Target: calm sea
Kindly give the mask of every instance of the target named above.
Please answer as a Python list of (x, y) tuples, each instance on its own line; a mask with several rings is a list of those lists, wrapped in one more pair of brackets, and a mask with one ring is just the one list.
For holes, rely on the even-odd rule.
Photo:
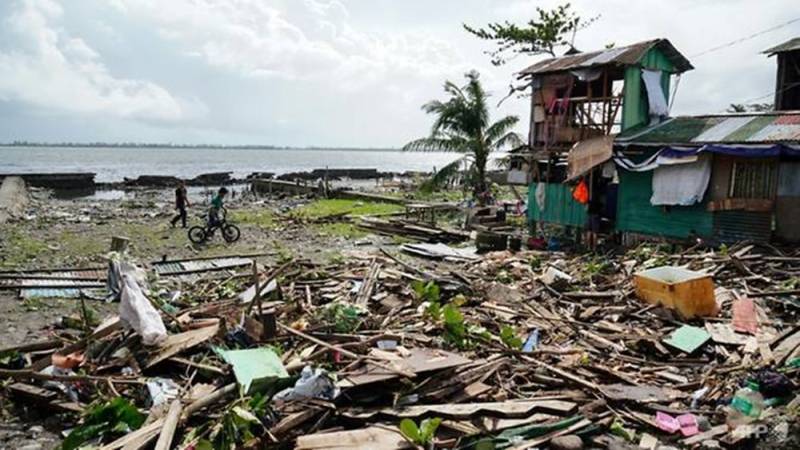
[(170, 175), (189, 178), (205, 173), (218, 172), (233, 172), (235, 177), (243, 177), (253, 172), (273, 172), (277, 174), (326, 168), (373, 168), (383, 171), (430, 171), (457, 159), (458, 154), (433, 152), (420, 153), (395, 150), (289, 149), (209, 149), (187, 148), (109, 148), (98, 147), (84, 148), (38, 147), (1, 147), (0, 152), (0, 173), (14, 173), (95, 172), (97, 182), (112, 182), (141, 175)]

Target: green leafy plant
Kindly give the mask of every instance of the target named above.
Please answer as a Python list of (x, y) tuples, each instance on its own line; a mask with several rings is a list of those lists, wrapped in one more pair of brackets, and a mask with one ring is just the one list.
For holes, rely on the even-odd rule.
[(458, 307), (451, 303), (446, 305), (442, 310), (442, 314), (444, 323), (444, 338), (446, 342), (460, 348), (465, 348), (469, 346), (469, 343), (467, 329), (463, 315)]
[(571, 8), (571, 4), (567, 3), (549, 10), (536, 7), (537, 17), (520, 26), (507, 21), (503, 23), (489, 23), (486, 28), (474, 28), (464, 24), (465, 30), (480, 39), (494, 41), (497, 46), (496, 50), (486, 52), (491, 58), (492, 65), (500, 65), (505, 64), (507, 60), (519, 54), (530, 55), (539, 55), (544, 54), (555, 57), (557, 48), (571, 46), (576, 32), (591, 24), (597, 17), (586, 20), (582, 20)]
[[(210, 435), (211, 449), (235, 449), (256, 438), (258, 430), (263, 429), (263, 424), (259, 417), (264, 417), (267, 411), (269, 397), (261, 394), (257, 394), (252, 397), (241, 399), (230, 406), (225, 412), (218, 423), (214, 426)], [(203, 442), (203, 448), (209, 448), (207, 443)]]
[[(457, 159), (441, 168), (419, 188), (425, 191), (437, 190), (459, 178), (459, 173), (464, 165), (470, 166), (466, 171), (466, 181), (476, 193), (486, 192), (487, 186), (486, 168), (491, 152), (521, 145), (523, 140), (513, 130), (519, 119), (515, 116), (506, 116), (495, 122), (490, 121), (488, 93), (484, 90), (477, 72), (472, 71), (464, 75), (467, 80), (465, 86), (459, 86), (450, 81), (446, 81), (444, 89), (447, 96), (446, 100), (434, 100), (427, 103), (422, 107), (425, 112), (434, 116), (434, 122), (430, 136), (409, 142), (403, 147), (403, 151), (440, 151), (461, 153), (463, 157)], [(480, 202), (485, 197), (479, 196)]]
[(85, 413), (83, 424), (71, 431), (62, 444), (62, 450), (68, 450), (77, 449), (84, 443), (91, 439), (109, 434), (121, 435), (137, 429), (145, 422), (145, 416), (137, 410), (135, 406), (123, 397), (117, 397), (109, 401), (94, 405)]
[(337, 333), (350, 333), (355, 332), (359, 328), (363, 321), (362, 317), (363, 310), (354, 305), (338, 302), (333, 302), (321, 310), (322, 320), (334, 328)]
[(512, 326), (507, 325), (503, 325), (500, 330), (500, 337), (502, 341), (505, 345), (511, 349), (517, 350), (521, 349), (523, 345), (523, 341), (517, 336)]
[(438, 302), (440, 301), (440, 287), (433, 281), (424, 282), (422, 281), (414, 281), (411, 286), (419, 301)]
[(419, 426), (411, 419), (403, 419), (400, 423), (399, 427), (403, 435), (412, 442), (418, 445), (427, 445), (432, 443), (437, 429), (442, 422), (442, 418), (430, 418), (422, 421)]

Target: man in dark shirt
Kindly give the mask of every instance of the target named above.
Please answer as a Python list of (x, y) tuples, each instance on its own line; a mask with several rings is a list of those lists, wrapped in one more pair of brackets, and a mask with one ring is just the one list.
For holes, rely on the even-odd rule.
[(186, 208), (190, 206), (184, 181), (182, 179), (175, 191), (176, 210), (177, 208), (178, 213), (171, 221), (172, 227), (175, 227), (178, 220), (181, 220), (183, 229), (187, 227), (187, 213)]

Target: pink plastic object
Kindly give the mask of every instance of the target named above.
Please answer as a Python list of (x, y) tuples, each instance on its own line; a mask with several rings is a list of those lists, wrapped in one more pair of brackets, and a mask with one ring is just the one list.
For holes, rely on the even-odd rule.
[(657, 412), (656, 415), (656, 424), (660, 429), (669, 433), (674, 433), (682, 428), (677, 419), (665, 413)]

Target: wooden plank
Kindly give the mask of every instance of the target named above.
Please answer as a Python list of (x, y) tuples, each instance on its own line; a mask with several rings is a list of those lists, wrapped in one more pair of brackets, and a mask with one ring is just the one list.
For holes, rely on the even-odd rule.
[(155, 354), (150, 355), (142, 367), (146, 369), (158, 363), (174, 356), (189, 348), (193, 347), (210, 339), (218, 333), (219, 329), (219, 323), (213, 325), (168, 336)]
[(526, 417), (535, 412), (548, 412), (560, 415), (570, 414), (577, 407), (576, 403), (562, 400), (533, 400), (454, 404), (415, 405), (405, 407), (372, 409), (352, 408), (341, 411), (342, 416), (361, 419), (366, 419), (379, 415), (401, 418), (414, 418), (424, 416), (438, 416), (453, 419), (464, 419), (479, 416), (485, 416), (515, 418)]
[(296, 450), (360, 450), (364, 449), (377, 450), (399, 450), (416, 448), (405, 439), (396, 427), (386, 427), (372, 426), (364, 429), (315, 434), (298, 437), (296, 444)]
[(176, 428), (178, 426), (183, 407), (180, 399), (175, 399), (171, 404), (167, 414), (164, 420), (164, 424), (161, 430), (156, 444), (153, 450), (169, 450), (171, 447)]

